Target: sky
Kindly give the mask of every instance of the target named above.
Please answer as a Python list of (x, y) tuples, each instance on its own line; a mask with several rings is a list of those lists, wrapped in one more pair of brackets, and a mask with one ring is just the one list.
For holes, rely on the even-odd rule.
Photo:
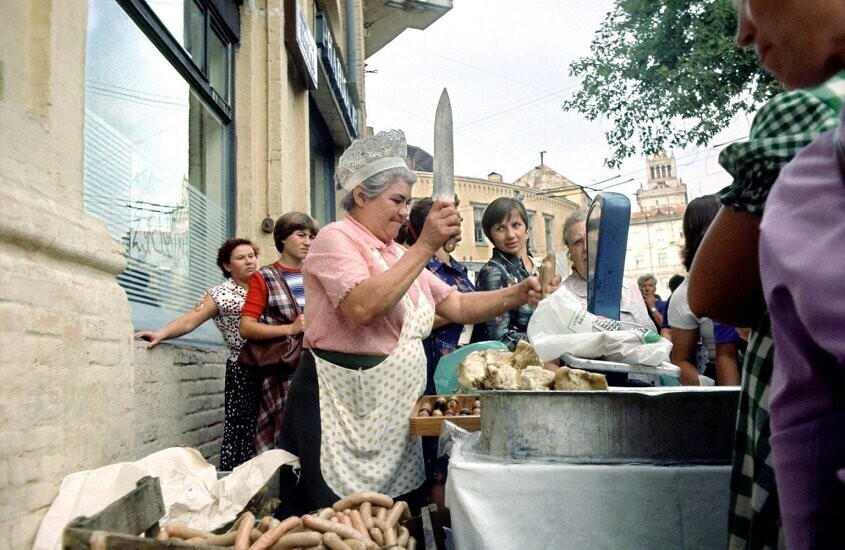
[[(367, 124), (376, 131), (400, 128), (405, 132), (408, 143), (433, 153), (433, 123), (437, 103), (443, 88), (447, 88), (453, 110), (455, 170), (457, 176), (485, 178), (492, 171), (500, 174), (510, 183), (539, 164), (544, 150), (543, 163), (578, 184), (628, 194), (636, 211), (633, 193), (646, 182), (645, 157), (631, 157), (618, 169), (611, 170), (602, 163), (611, 153), (603, 134), (610, 126), (608, 121), (589, 121), (578, 112), (564, 112), (560, 106), (579, 89), (579, 81), (569, 75), (569, 63), (588, 54), (593, 35), (615, 3), (611, 0), (454, 0), (454, 8), (425, 30), (409, 29), (366, 60), (366, 92)], [(713, 138), (709, 146), (673, 150), (680, 178), (687, 186), (689, 199), (717, 191), (730, 183), (730, 176), (718, 165), (718, 153), (726, 143), (746, 137), (752, 118), (739, 114), (728, 128)]]

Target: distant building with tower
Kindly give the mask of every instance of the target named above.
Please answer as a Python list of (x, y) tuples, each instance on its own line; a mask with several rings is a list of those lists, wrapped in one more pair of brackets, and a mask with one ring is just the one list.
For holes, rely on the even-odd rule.
[(670, 293), (667, 284), (672, 275), (679, 274), (686, 275), (686, 271), (681, 262), (681, 252), (684, 243), (682, 227), (683, 216), (688, 202), (687, 187), (678, 176), (675, 157), (672, 153), (660, 152), (646, 159), (647, 181), (636, 193), (637, 211), (632, 210), (629, 232), (625, 268), (625, 276), (634, 279), (646, 273), (653, 273), (657, 279), (658, 292), (665, 300)]

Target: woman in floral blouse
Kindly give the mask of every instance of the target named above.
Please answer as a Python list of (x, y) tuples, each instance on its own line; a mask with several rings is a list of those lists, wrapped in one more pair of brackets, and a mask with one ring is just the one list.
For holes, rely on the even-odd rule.
[(258, 248), (247, 239), (233, 238), (224, 242), (218, 250), (217, 263), (227, 280), (205, 293), (195, 307), (158, 330), (153, 332), (136, 332), (133, 337), (149, 341), (147, 349), (152, 349), (164, 340), (175, 338), (191, 332), (211, 318), (220, 332), (229, 351), (224, 384), (224, 429), (220, 460), (220, 470), (228, 471), (253, 457), (255, 453), (254, 438), (258, 389), (258, 380), (254, 373), (240, 367), (236, 361), (245, 340), (239, 335), (239, 324), (250, 277), (257, 269)]

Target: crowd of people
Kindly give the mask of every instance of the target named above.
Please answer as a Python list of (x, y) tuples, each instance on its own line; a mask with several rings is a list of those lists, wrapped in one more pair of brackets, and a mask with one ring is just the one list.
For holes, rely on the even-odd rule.
[[(564, 223), (565, 258), (558, 262), (558, 276), (543, 290), (529, 248), (528, 213), (520, 200), (498, 197), (483, 211), (482, 228), (494, 251), (475, 279), (442, 245), (461, 234), (461, 220), (456, 201), (423, 199), (410, 207), (416, 175), (407, 167), (404, 134), (395, 130), (356, 140), (339, 160), (336, 173), (345, 217), (322, 228), (308, 215), (292, 211), (278, 218), (273, 235), (280, 259), (258, 269), (257, 249), (248, 239), (229, 239), (220, 248), (217, 262), (227, 280), (204, 294), (195, 308), (156, 331), (135, 333), (152, 348), (213, 318), (229, 350), (225, 379), (225, 419), (220, 468), (230, 470), (267, 448), (283, 448), (300, 457), (301, 472), (278, 516), (304, 513), (360, 490), (378, 491), (419, 505), (430, 497), (421, 488), (443, 483), (444, 467), (409, 432), (407, 415), (420, 395), (434, 392), (433, 376), (439, 359), (468, 341), (500, 341), (512, 350), (524, 338), (534, 307), (543, 294), (562, 288), (587, 302), (586, 208), (575, 212)], [(740, 386), (728, 527), (730, 548), (829, 548), (845, 542), (845, 336), (845, 144), (839, 134), (845, 86), (845, 3), (832, 0), (766, 2), (762, 0), (736, 0), (739, 16), (737, 43), (756, 48), (762, 64), (790, 90), (772, 99), (755, 117), (748, 141), (730, 144), (719, 159), (734, 183), (718, 194), (694, 199), (684, 213), (682, 262), (689, 274), (673, 276), (667, 301), (656, 294), (658, 280), (650, 274), (623, 283), (619, 319), (658, 331), (672, 341), (671, 361), (681, 368), (681, 383)], [(299, 338), (305, 350), (295, 370), (260, 373), (237, 364), (244, 342)], [(630, 379), (624, 385), (655, 383)]]

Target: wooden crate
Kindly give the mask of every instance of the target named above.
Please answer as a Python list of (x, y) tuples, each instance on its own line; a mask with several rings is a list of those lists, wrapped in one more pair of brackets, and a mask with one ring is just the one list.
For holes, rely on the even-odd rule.
[(429, 436), (439, 436), (442, 423), (445, 419), (452, 422), (464, 429), (472, 432), (479, 431), (481, 426), (481, 418), (480, 414), (445, 416), (419, 416), (420, 407), (425, 403), (429, 403), (433, 407), (438, 398), (448, 399), (454, 396), (458, 401), (458, 412), (463, 408), (472, 410), (474, 402), (479, 399), (479, 395), (463, 394), (456, 395), (425, 395), (419, 398), (411, 412), (410, 419), (410, 431), (412, 435)]
[(418, 542), (418, 548), (425, 550), (446, 550), (447, 546), (444, 527), (451, 527), (450, 515), (448, 509), (438, 509), (437, 504), (431, 504), (421, 508), (419, 516), (414, 516), (403, 523), (409, 530), (411, 534)]
[[(143, 549), (165, 549), (164, 542), (152, 539), (159, 531), (159, 520), (165, 513), (159, 479), (147, 476), (138, 481), (136, 488), (91, 517), (80, 517), (72, 520), (64, 530), (62, 546), (66, 550), (103, 549), (113, 550), (134, 548)], [(193, 546), (172, 541), (168, 548), (190, 548)], [(142, 538), (139, 534), (145, 534), (147, 538)]]
[[(164, 515), (165, 511), (159, 479), (147, 476), (138, 481), (136, 488), (114, 502), (95, 515), (88, 517), (80, 517), (71, 521), (64, 530), (62, 546), (67, 550), (127, 550), (131, 549), (152, 550), (161, 550), (168, 548), (219, 549), (220, 547), (180, 543), (175, 541), (159, 541), (152, 538), (160, 532), (159, 521)], [(275, 472), (264, 486), (258, 490), (244, 508), (259, 517), (272, 514), (279, 503), (279, 481), (281, 473), (281, 468)], [(233, 521), (214, 530), (215, 534), (228, 531)]]
[[(136, 488), (114, 502), (95, 515), (73, 519), (64, 530), (62, 546), (65, 550), (162, 550), (168, 549), (219, 550), (222, 547), (192, 544), (174, 541), (159, 541), (152, 538), (160, 531), (159, 521), (165, 512), (159, 479), (147, 476), (138, 481)], [(422, 509), (420, 514), (403, 522), (417, 541), (417, 547), (422, 550), (445, 550), (445, 536), (443, 527), (450, 525), (448, 510), (439, 510), (432, 504)], [(244, 508), (259, 517), (272, 514), (279, 502), (279, 488), (280, 468), (256, 494)], [(214, 530), (215, 534), (228, 531), (233, 521)]]

